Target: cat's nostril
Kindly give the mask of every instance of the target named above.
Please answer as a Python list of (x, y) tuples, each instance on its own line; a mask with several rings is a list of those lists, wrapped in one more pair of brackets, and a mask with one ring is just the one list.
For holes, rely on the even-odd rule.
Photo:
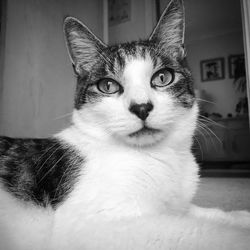
[(135, 103), (131, 104), (129, 110), (142, 120), (146, 120), (147, 116), (148, 118), (149, 112), (153, 110), (153, 106), (152, 103), (148, 102), (149, 103), (137, 104)]
[(153, 106), (151, 102), (150, 102), (146, 104), (146, 107), (148, 111), (149, 112), (153, 110)]

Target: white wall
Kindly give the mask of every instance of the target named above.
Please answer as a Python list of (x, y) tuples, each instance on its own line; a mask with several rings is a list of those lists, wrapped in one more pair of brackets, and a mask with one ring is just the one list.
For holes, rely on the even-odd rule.
[(27, 0), (23, 1), (17, 0), (7, 0), (7, 14), (5, 50), (5, 54), (1, 103), (1, 115), (0, 134), (11, 136), (43, 137), (55, 132), (69, 124), (69, 119), (66, 117), (59, 119), (56, 118), (72, 111), (75, 82), (70, 61), (68, 57), (64, 41), (62, 26), (64, 17), (70, 15), (74, 16), (85, 22), (98, 36), (102, 37), (102, 1), (96, 0), (52, 0)]
[[(239, 97), (241, 94), (236, 92), (233, 83), (233, 79), (229, 79), (228, 64), (228, 56), (234, 54), (244, 54), (243, 45), (243, 39), (242, 32), (237, 32), (235, 33), (230, 33), (225, 35), (213, 37), (206, 39), (199, 40), (187, 45), (188, 61), (190, 67), (192, 71), (195, 83), (195, 87), (202, 91), (203, 98), (216, 103), (214, 104), (205, 104), (204, 110), (210, 113), (214, 112), (219, 113), (226, 117), (228, 113), (235, 114), (235, 107)], [(216, 81), (201, 82), (201, 78), (200, 61), (203, 60), (215, 58), (219, 57), (225, 57), (225, 79)]]
[(153, 29), (154, 24), (156, 23), (155, 18), (155, 6), (153, 0), (131, 0), (131, 17), (129, 21), (120, 24), (114, 25), (109, 27), (109, 43), (111, 44), (130, 41), (147, 38), (149, 36)]

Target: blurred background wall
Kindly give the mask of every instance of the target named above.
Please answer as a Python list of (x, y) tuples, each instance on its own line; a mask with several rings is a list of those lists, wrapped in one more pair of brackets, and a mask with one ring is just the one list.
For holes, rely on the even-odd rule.
[(63, 116), (72, 112), (75, 81), (71, 65), (65, 45), (62, 26), (64, 17), (71, 15), (78, 18), (87, 24), (96, 34), (102, 38), (103, 34), (103, 10), (102, 1), (96, 0), (55, 0), (51, 1), (47, 0), (6, 0), (5, 13), (6, 18), (5, 23), (5, 46), (3, 56), (3, 64), (0, 99), (0, 134), (11, 136), (24, 137), (44, 137), (56, 132), (68, 125), (70, 116)]

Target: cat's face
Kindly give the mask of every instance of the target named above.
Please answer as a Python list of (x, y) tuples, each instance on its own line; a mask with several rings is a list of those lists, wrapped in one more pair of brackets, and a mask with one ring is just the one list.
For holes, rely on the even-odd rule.
[(65, 22), (65, 32), (71, 57), (78, 79), (75, 101), (75, 107), (78, 118), (78, 122), (92, 126), (94, 130), (99, 130), (104, 134), (130, 144), (143, 146), (154, 144), (165, 138), (176, 129), (184, 129), (188, 122), (195, 121), (197, 108), (194, 104), (194, 95), (192, 87), (192, 79), (190, 73), (185, 64), (183, 45), (183, 9), (180, 1), (175, 0), (170, 3), (148, 41), (127, 43), (113, 46), (106, 46), (75, 18), (67, 18)]

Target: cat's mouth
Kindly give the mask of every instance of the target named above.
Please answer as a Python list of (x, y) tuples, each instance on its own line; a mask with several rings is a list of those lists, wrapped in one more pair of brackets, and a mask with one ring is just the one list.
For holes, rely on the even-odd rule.
[(148, 126), (144, 126), (139, 130), (130, 134), (129, 133), (129, 137), (138, 137), (146, 135), (153, 135), (158, 133), (162, 131), (161, 130), (153, 128), (147, 127)]

